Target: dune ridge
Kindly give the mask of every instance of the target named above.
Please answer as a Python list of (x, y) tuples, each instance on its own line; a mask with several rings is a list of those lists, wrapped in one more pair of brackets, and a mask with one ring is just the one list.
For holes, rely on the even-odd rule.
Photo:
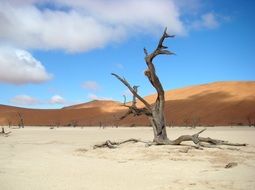
[[(218, 82), (206, 84), (187, 87), (174, 90), (165, 91), (166, 102), (165, 113), (168, 125), (178, 125), (182, 126), (199, 125), (205, 125), (209, 126), (216, 125), (248, 125), (248, 118), (253, 121), (255, 121), (255, 81), (235, 81), (231, 82)], [(60, 125), (71, 126), (75, 121), (79, 125), (90, 126), (97, 125), (121, 125), (128, 126), (149, 125), (147, 118), (143, 116), (137, 117), (130, 116), (120, 122), (118, 119), (121, 115), (125, 113), (126, 109), (120, 102), (109, 100), (93, 100), (93, 101), (85, 103), (62, 108), (63, 109), (32, 109), (22, 108), (4, 105), (0, 105), (0, 125), (7, 125), (10, 123), (13, 125), (17, 125), (19, 121), (17, 114), (21, 113), (24, 118), (25, 125), (33, 126), (50, 125)], [(155, 100), (156, 94), (155, 94), (144, 97), (151, 105)], [(138, 101), (138, 106), (142, 107), (142, 103)]]

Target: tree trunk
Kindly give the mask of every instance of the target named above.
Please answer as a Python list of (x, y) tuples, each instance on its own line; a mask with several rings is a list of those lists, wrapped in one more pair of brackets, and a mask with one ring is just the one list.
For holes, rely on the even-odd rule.
[(152, 116), (149, 117), (149, 119), (153, 128), (154, 136), (154, 137), (153, 141), (159, 144), (166, 143), (164, 142), (169, 141), (168, 136), (167, 138), (166, 126), (164, 113), (162, 113), (164, 108), (160, 108), (159, 103), (159, 101), (156, 101), (156, 104), (153, 106), (152, 111)]
[(166, 128), (166, 124), (164, 112), (165, 100), (165, 93), (162, 85), (156, 73), (156, 71), (153, 63), (153, 59), (157, 56), (163, 54), (169, 55), (174, 54), (168, 50), (167, 49), (166, 51), (167, 47), (163, 45), (165, 38), (174, 37), (167, 34), (165, 28), (165, 30), (162, 36), (159, 41), (157, 48), (150, 55), (145, 48), (144, 50), (146, 56), (145, 57), (145, 61), (148, 67), (148, 68), (145, 72), (145, 74), (154, 88), (156, 89), (158, 95), (155, 104), (151, 106), (151, 110), (152, 116), (150, 117), (150, 121), (153, 128), (154, 134), (154, 139), (153, 141), (159, 144), (165, 144), (169, 142), (169, 140), (167, 136)]

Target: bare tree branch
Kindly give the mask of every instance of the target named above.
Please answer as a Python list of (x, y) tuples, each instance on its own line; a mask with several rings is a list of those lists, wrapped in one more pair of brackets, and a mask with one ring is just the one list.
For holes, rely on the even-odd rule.
[(116, 148), (120, 145), (123, 144), (130, 142), (136, 143), (139, 142), (145, 143), (149, 143), (150, 142), (141, 141), (143, 140), (135, 139), (132, 138), (130, 139), (118, 142), (113, 142), (109, 140), (106, 141), (106, 142), (99, 144), (94, 145), (93, 148), (94, 149), (107, 147), (111, 149)]
[(116, 74), (114, 73), (110, 73), (117, 78), (119, 80), (127, 87), (128, 87), (128, 88), (132, 94), (140, 100), (145, 106), (148, 110), (151, 110), (150, 104), (144, 99), (139, 95), (138, 94), (134, 89), (126, 80), (127, 79), (122, 78)]
[(126, 105), (126, 97), (127, 96), (123, 95), (124, 98), (123, 105)]
[(175, 36), (168, 35), (166, 31), (167, 31), (167, 29), (166, 27), (162, 36), (159, 41), (157, 48), (150, 54), (149, 55), (147, 51), (144, 47), (145, 55), (146, 55), (145, 60), (148, 67), (148, 68), (145, 72), (145, 74), (148, 78), (151, 83), (157, 91), (160, 99), (161, 97), (163, 101), (164, 99), (164, 91), (162, 86), (160, 82), (158, 77), (157, 77), (154, 65), (152, 62), (154, 58), (158, 55), (163, 54), (169, 55), (174, 54), (174, 53), (168, 50), (165, 50), (169, 47), (163, 45), (163, 43), (165, 39), (170, 37), (174, 37)]

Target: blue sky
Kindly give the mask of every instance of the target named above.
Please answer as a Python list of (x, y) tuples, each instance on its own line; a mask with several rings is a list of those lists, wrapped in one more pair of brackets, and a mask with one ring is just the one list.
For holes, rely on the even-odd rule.
[(178, 55), (172, 56), (162, 56), (155, 59), (155, 67), (163, 85), (166, 90), (179, 88), (191, 85), (201, 84), (218, 81), (255, 80), (255, 11), (255, 2), (251, 0), (145, 0), (138, 1), (132, 0), (105, 0), (85, 1), (77, 0), (70, 1), (64, 0), (1, 0), (0, 5), (0, 83), (0, 104), (37, 108), (60, 108), (67, 105), (85, 102), (94, 99), (110, 99), (122, 101), (122, 94), (129, 94), (126, 88), (109, 73), (114, 72), (126, 78), (131, 84), (140, 85), (139, 92), (143, 96), (155, 93), (142, 72), (146, 69), (143, 50), (145, 46), (150, 53), (156, 46), (165, 25), (171, 34), (176, 34), (176, 38), (167, 40), (165, 44)]

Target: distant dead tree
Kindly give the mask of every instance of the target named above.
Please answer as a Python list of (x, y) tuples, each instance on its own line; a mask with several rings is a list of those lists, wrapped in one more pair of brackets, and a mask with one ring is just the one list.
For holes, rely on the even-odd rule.
[(113, 115), (114, 120), (113, 118), (114, 121), (113, 126), (116, 126), (114, 127), (118, 128), (118, 124), (119, 126), (118, 121), (118, 117), (115, 115)]
[(183, 121), (185, 127), (191, 126), (190, 125), (190, 120), (188, 116), (184, 116)]
[(18, 117), (18, 124), (19, 128), (24, 128), (24, 118), (22, 113), (19, 112), (17, 113)]
[(12, 120), (9, 118), (7, 119), (8, 127), (11, 128), (12, 124)]
[(250, 127), (254, 126), (255, 128), (255, 119), (253, 119), (251, 115), (248, 115), (246, 118), (248, 126)]
[(171, 119), (168, 123), (169, 128), (170, 127), (174, 127), (175, 122), (172, 120)]
[(70, 126), (74, 127), (74, 128), (78, 126), (79, 121), (75, 119), (73, 120), (71, 120), (70, 125)]
[(191, 121), (191, 128), (195, 128), (200, 125), (200, 118), (195, 116), (192, 116)]
[(58, 120), (53, 122), (53, 126), (56, 126), (58, 128), (60, 125), (60, 121)]
[[(128, 112), (119, 119), (125, 119), (130, 114), (135, 116), (146, 115), (150, 121), (153, 130), (154, 138), (152, 143), (144, 142), (146, 143), (152, 145), (180, 145), (184, 141), (192, 141), (198, 146), (210, 147), (213, 145), (226, 145), (241, 146), (245, 146), (245, 144), (237, 144), (229, 143), (226, 141), (219, 140), (208, 138), (199, 137), (199, 134), (206, 130), (204, 129), (193, 135), (183, 135), (174, 140), (169, 140), (167, 136), (165, 114), (164, 116), (165, 98), (165, 93), (161, 83), (156, 73), (155, 67), (153, 63), (154, 58), (160, 55), (171, 55), (175, 53), (169, 51), (165, 45), (163, 45), (164, 40), (168, 38), (172, 38), (175, 36), (167, 34), (167, 29), (165, 29), (163, 34), (156, 48), (152, 53), (148, 53), (148, 52), (144, 47), (145, 60), (147, 67), (146, 71), (144, 73), (153, 87), (154, 87), (157, 93), (157, 97), (154, 104), (150, 104), (143, 98), (137, 93), (138, 86), (131, 86), (127, 80), (114, 73), (111, 73), (128, 88), (133, 95), (133, 99), (132, 104), (128, 105), (124, 102), (124, 106), (128, 108)], [(129, 139), (124, 141), (118, 142), (112, 142), (109, 140), (101, 144), (94, 145), (94, 148), (99, 148), (104, 147), (115, 148), (119, 145), (128, 142), (143, 142), (143, 141), (136, 139)], [(140, 108), (136, 106), (136, 99), (140, 100), (143, 103), (144, 107)]]

